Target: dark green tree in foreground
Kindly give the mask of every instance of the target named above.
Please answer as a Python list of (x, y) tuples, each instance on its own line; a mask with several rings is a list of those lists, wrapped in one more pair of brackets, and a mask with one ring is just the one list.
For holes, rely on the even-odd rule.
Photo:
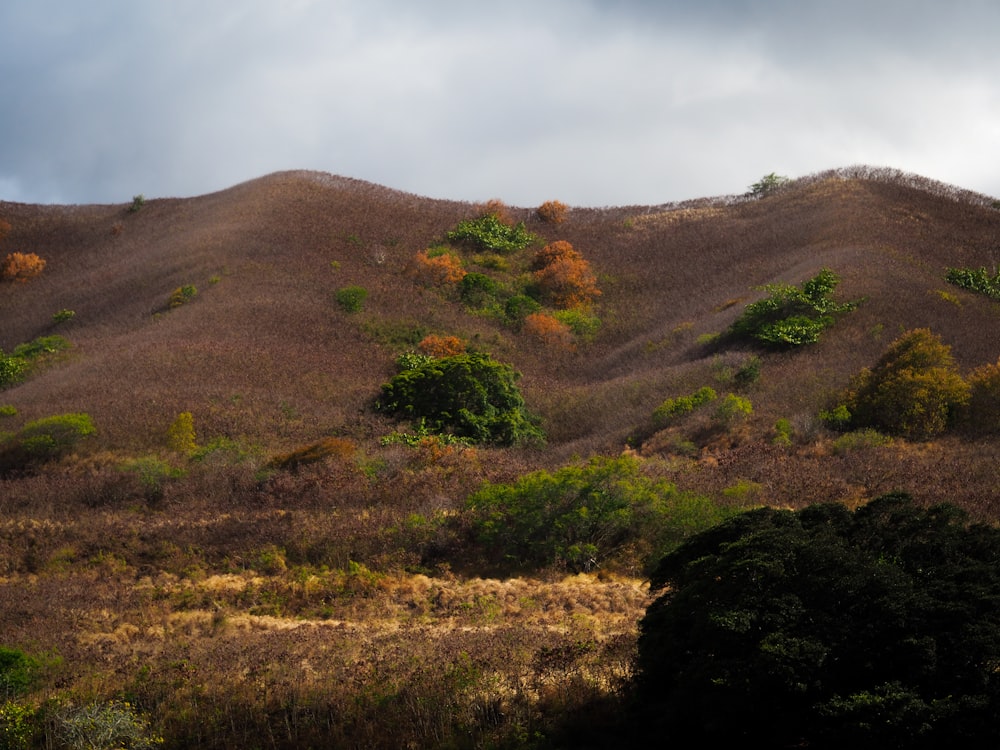
[(764, 508), (746, 513), (692, 538), (662, 560), (652, 579), (653, 589), (662, 591), (641, 622), (636, 695), (644, 729), (659, 741), (720, 747), (750, 741), (764, 747), (861, 748), (997, 747), (1000, 731), (1000, 530), (968, 523), (960, 509), (946, 505), (921, 510), (903, 493), (879, 498), (852, 513), (839, 504), (816, 505), (797, 512)]
[(383, 387), (375, 409), (414, 421), (432, 432), (451, 434), (477, 443), (508, 445), (542, 440), (543, 435), (526, 410), (524, 401), (515, 382), (519, 376), (509, 365), (497, 362), (481, 351), (439, 358), (416, 357)]

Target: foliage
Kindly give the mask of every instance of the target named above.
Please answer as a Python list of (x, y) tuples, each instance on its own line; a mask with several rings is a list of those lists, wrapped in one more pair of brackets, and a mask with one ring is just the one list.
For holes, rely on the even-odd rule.
[(557, 241), (546, 246), (536, 253), (533, 263), (533, 279), (542, 297), (561, 309), (590, 305), (601, 293), (597, 286), (596, 277), (588, 262), (566, 241)]
[(536, 209), (536, 213), (539, 219), (547, 223), (554, 224), (561, 224), (565, 219), (569, 207), (565, 204), (556, 200), (551, 200), (543, 203)]
[(23, 359), (10, 355), (6, 355), (0, 349), (0, 388), (11, 385), (21, 380), (26, 370), (27, 364)]
[(772, 439), (772, 444), (783, 447), (789, 447), (793, 444), (794, 430), (790, 421), (786, 418), (779, 418), (774, 425), (774, 435)]
[(168, 428), (166, 436), (168, 448), (173, 451), (186, 455), (190, 455), (197, 449), (194, 419), (191, 412), (180, 412)]
[(143, 493), (147, 501), (156, 502), (163, 498), (165, 485), (168, 481), (179, 479), (185, 475), (184, 471), (170, 465), (167, 461), (155, 456), (145, 456), (126, 461), (120, 466), (120, 470), (124, 473), (135, 476), (142, 488)]
[(58, 711), (54, 718), (53, 732), (61, 746), (74, 750), (108, 750), (112, 748), (128, 748), (132, 750), (150, 750), (162, 744), (163, 739), (154, 733), (148, 721), (136, 708), (126, 701), (89, 702), (79, 706), (67, 706)]
[(981, 366), (972, 371), (967, 378), (970, 389), (970, 400), (962, 412), (962, 426), (974, 434), (992, 434), (1000, 432), (1000, 359), (995, 363)]
[(830, 297), (840, 280), (831, 270), (823, 268), (818, 274), (801, 285), (770, 284), (763, 287), (768, 296), (746, 306), (742, 314), (730, 327), (729, 334), (737, 338), (749, 338), (768, 346), (787, 348), (816, 342), (824, 330), (834, 323), (836, 315), (852, 310), (857, 306), (856, 302), (836, 303)]
[(526, 316), (522, 322), (521, 328), (522, 332), (537, 339), (550, 348), (571, 350), (574, 346), (572, 331), (568, 325), (549, 313), (541, 312), (535, 312)]
[(752, 184), (749, 189), (749, 194), (754, 197), (763, 197), (772, 193), (789, 182), (789, 179), (785, 176), (778, 175), (773, 172), (764, 176), (758, 181)]
[(183, 285), (174, 290), (170, 296), (168, 303), (168, 307), (172, 309), (176, 308), (192, 300), (197, 294), (197, 288), (193, 285)]
[(508, 365), (496, 362), (485, 353), (472, 352), (427, 361), (402, 371), (382, 387), (381, 395), (376, 402), (376, 409), (412, 420), (425, 420), (427, 427), (434, 432), (449, 433), (481, 443), (508, 445), (539, 440), (543, 436), (527, 412), (516, 382), (519, 375)]
[(77, 446), (85, 438), (94, 434), (96, 430), (89, 415), (84, 413), (68, 413), (39, 419), (26, 424), (0, 447), (0, 473), (26, 468), (61, 457)]
[(926, 439), (942, 432), (952, 423), (969, 401), (970, 387), (959, 374), (949, 347), (928, 329), (915, 329), (904, 334), (891, 344), (872, 369), (863, 369), (851, 382), (844, 403), (850, 417), (850, 425), (855, 428), (870, 427), (890, 434), (919, 439)]
[(574, 307), (569, 309), (556, 310), (553, 314), (554, 318), (567, 326), (577, 339), (588, 342), (594, 339), (601, 327), (601, 319), (593, 314), (589, 307)]
[(1000, 267), (992, 275), (984, 266), (978, 269), (964, 268), (948, 268), (946, 276), (946, 280), (951, 283), (962, 288), (982, 294), (994, 299), (1000, 300)]
[(583, 465), (562, 467), (553, 473), (543, 470), (524, 475), (512, 484), (486, 484), (467, 500), (477, 538), (504, 568), (540, 568), (555, 565), (578, 571), (613, 562), (621, 565), (643, 567), (691, 533), (710, 527), (735, 511), (714, 505), (708, 498), (679, 491), (672, 483), (646, 476), (638, 459), (627, 455), (614, 458), (596, 456)]
[(29, 750), (35, 731), (36, 712), (34, 708), (22, 703), (9, 700), (0, 705), (0, 750)]
[(146, 202), (144, 195), (138, 194), (133, 197), (132, 202), (129, 206), (128, 211), (130, 213), (136, 213), (141, 210), (144, 206)]
[(488, 275), (480, 273), (468, 273), (459, 281), (459, 295), (465, 305), (471, 308), (481, 308), (488, 304), (500, 290), (500, 285)]
[(461, 221), (455, 228), (447, 234), (447, 239), (453, 242), (469, 244), (479, 249), (504, 254), (510, 254), (521, 250), (536, 241), (537, 237), (526, 229), (522, 221), (512, 226), (506, 223), (496, 214), (492, 213), (473, 219)]
[(686, 415), (705, 404), (715, 400), (717, 396), (716, 391), (710, 387), (704, 386), (692, 394), (665, 399), (653, 412), (653, 420), (660, 424), (664, 424)]
[(30, 656), (18, 649), (0, 646), (0, 697), (9, 700), (25, 693), (35, 679), (39, 666), (38, 660)]
[(463, 268), (461, 259), (452, 253), (444, 253), (436, 255), (430, 255), (427, 250), (421, 250), (414, 256), (412, 266), (414, 275), (420, 282), (428, 285), (439, 286), (459, 283), (467, 273)]
[(52, 315), (53, 323), (59, 323), (71, 320), (75, 315), (75, 311), (63, 308)]
[(522, 294), (512, 296), (505, 301), (504, 308), (504, 314), (508, 322), (516, 327), (521, 325), (528, 316), (541, 310), (541, 305), (538, 301), (527, 295)]
[(733, 393), (728, 393), (720, 402), (715, 411), (715, 416), (723, 425), (730, 426), (744, 421), (752, 415), (753, 411), (751, 400)]
[(875, 448), (891, 444), (892, 438), (870, 428), (865, 428), (848, 432), (836, 438), (833, 442), (831, 447), (834, 455), (844, 455), (854, 451)]
[(364, 287), (354, 285), (341, 288), (336, 293), (336, 301), (345, 312), (352, 313), (356, 313), (361, 311), (367, 298), (368, 292)]
[(904, 494), (882, 496), (852, 513), (840, 504), (815, 505), (797, 512), (767, 508), (751, 511), (692, 538), (661, 561), (652, 578), (652, 589), (661, 592), (641, 621), (636, 696), (649, 738), (715, 746), (906, 748), (988, 747), (1000, 741), (1000, 674), (995, 670), (1000, 650), (1000, 530), (968, 524), (961, 511), (947, 504), (921, 510)]
[(0, 278), (6, 280), (24, 282), (41, 274), (46, 265), (46, 261), (34, 253), (13, 252), (8, 254), (0, 268)]
[(464, 341), (458, 337), (454, 336), (441, 336), (434, 334), (430, 334), (419, 342), (418, 347), (422, 353), (430, 357), (438, 358), (457, 355), (466, 351), (466, 345)]

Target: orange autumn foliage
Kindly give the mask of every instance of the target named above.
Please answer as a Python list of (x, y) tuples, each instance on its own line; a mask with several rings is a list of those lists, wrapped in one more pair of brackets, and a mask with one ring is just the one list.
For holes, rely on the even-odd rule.
[(546, 246), (537, 252), (533, 261), (534, 279), (542, 293), (558, 308), (588, 307), (601, 293), (597, 286), (596, 276), (587, 261), (567, 241), (556, 241)]
[(536, 214), (542, 221), (552, 224), (561, 224), (565, 219), (568, 206), (560, 201), (551, 200), (543, 203), (536, 209)]
[(537, 338), (547, 345), (558, 348), (573, 349), (573, 339), (571, 330), (566, 324), (545, 313), (533, 313), (525, 317), (522, 326), (522, 331)]
[(0, 276), (5, 280), (24, 281), (39, 275), (46, 265), (46, 261), (33, 253), (25, 253), (15, 252), (7, 255), (0, 269)]
[(500, 222), (509, 226), (513, 226), (515, 222), (504, 202), (498, 199), (491, 199), (484, 204), (477, 206), (477, 215), (481, 217), (490, 216), (496, 217)]
[(435, 334), (429, 334), (424, 339), (419, 342), (418, 347), (422, 353), (432, 357), (438, 358), (452, 356), (465, 352), (466, 348), (465, 344), (460, 338), (453, 336), (439, 336)]
[(447, 253), (430, 257), (426, 249), (415, 254), (412, 265), (414, 274), (422, 283), (433, 285), (456, 284), (466, 275), (466, 271), (462, 268), (460, 259), (453, 255)]

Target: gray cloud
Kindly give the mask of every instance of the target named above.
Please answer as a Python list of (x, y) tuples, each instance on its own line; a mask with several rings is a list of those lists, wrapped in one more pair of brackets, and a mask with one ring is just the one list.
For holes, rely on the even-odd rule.
[(795, 176), (856, 163), (887, 165), (994, 195), (1000, 194), (1000, 178), (988, 160), (1000, 135), (1000, 90), (994, 79), (1000, 55), (992, 38), (1000, 20), (1000, 7), (992, 3), (742, 1), (686, 2), (519, 0), (488, 5), (450, 0), (419, 4), (392, 0), (288, 0), (280, 5), (262, 0), (181, 0), (149, 4), (113, 0), (8, 0), (0, 9), (0, 199), (37, 202), (122, 202), (139, 192), (152, 196), (201, 194), (279, 169), (320, 169), (434, 197), (474, 200), (496, 197), (521, 206), (555, 198), (577, 205), (652, 203), (739, 191), (770, 170)]

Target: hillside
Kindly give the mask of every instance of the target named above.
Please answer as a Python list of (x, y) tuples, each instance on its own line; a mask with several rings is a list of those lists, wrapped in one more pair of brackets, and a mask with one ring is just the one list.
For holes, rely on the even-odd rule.
[[(989, 523), (1000, 519), (996, 438), (949, 432), (929, 440), (843, 438), (818, 419), (858, 371), (875, 363), (902, 332), (928, 327), (948, 345), (962, 374), (998, 361), (998, 302), (946, 282), (948, 267), (997, 267), (1000, 213), (994, 200), (893, 170), (850, 168), (797, 179), (766, 195), (706, 198), (675, 205), (569, 209), (562, 223), (545, 222), (533, 206), (502, 209), (544, 243), (566, 240), (592, 267), (601, 293), (590, 312), (601, 325), (569, 344), (539, 338), (498, 315), (464, 305), (456, 288), (425, 283), (413, 270), (417, 253), (441, 245), (459, 222), (482, 215), (482, 206), (418, 197), (353, 179), (312, 172), (277, 173), (209, 195), (116, 205), (44, 206), (0, 202), (0, 218), (11, 225), (0, 253), (37, 253), (47, 264), (37, 278), (0, 284), (0, 351), (55, 334), (70, 344), (0, 392), (0, 438), (51, 414), (86, 413), (97, 430), (56, 462), (0, 478), (0, 644), (57, 656), (32, 700), (133, 696), (174, 746), (233, 746), (270, 731), (269, 747), (301, 746), (337, 726), (343, 746), (431, 746), (465, 732), (470, 744), (545, 730), (627, 678), (651, 550), (633, 541), (602, 565), (537, 565), (484, 550), (467, 499), (487, 481), (512, 483), (534, 469), (553, 472), (597, 456), (636, 462), (630, 479), (730, 512), (756, 504), (795, 507), (826, 500), (856, 504), (900, 488), (924, 505), (949, 500)], [(372, 409), (381, 386), (397, 373), (396, 359), (427, 335), (453, 336), (517, 370), (524, 402), (547, 437), (544, 445), (464, 448), (434, 440), (412, 447), (383, 439), (410, 426)], [(801, 284), (825, 267), (840, 277), (834, 298), (859, 303), (811, 345), (770, 351), (721, 336), (768, 284)], [(749, 418), (726, 426), (698, 416), (667, 426), (652, 417), (661, 403), (707, 386), (752, 402)], [(527, 262), (456, 250), (468, 272), (529, 278)], [(183, 455), (170, 447), (167, 431), (181, 413), (191, 413), (199, 450)], [(336, 297), (347, 286), (367, 291), (361, 310), (349, 313)], [(326, 444), (319, 462), (287, 460), (296, 449)], [(760, 376), (740, 386), (733, 375), (753, 362)], [(186, 285), (198, 292), (173, 308), (171, 294)], [(791, 439), (775, 441), (778, 420), (787, 420)]]

